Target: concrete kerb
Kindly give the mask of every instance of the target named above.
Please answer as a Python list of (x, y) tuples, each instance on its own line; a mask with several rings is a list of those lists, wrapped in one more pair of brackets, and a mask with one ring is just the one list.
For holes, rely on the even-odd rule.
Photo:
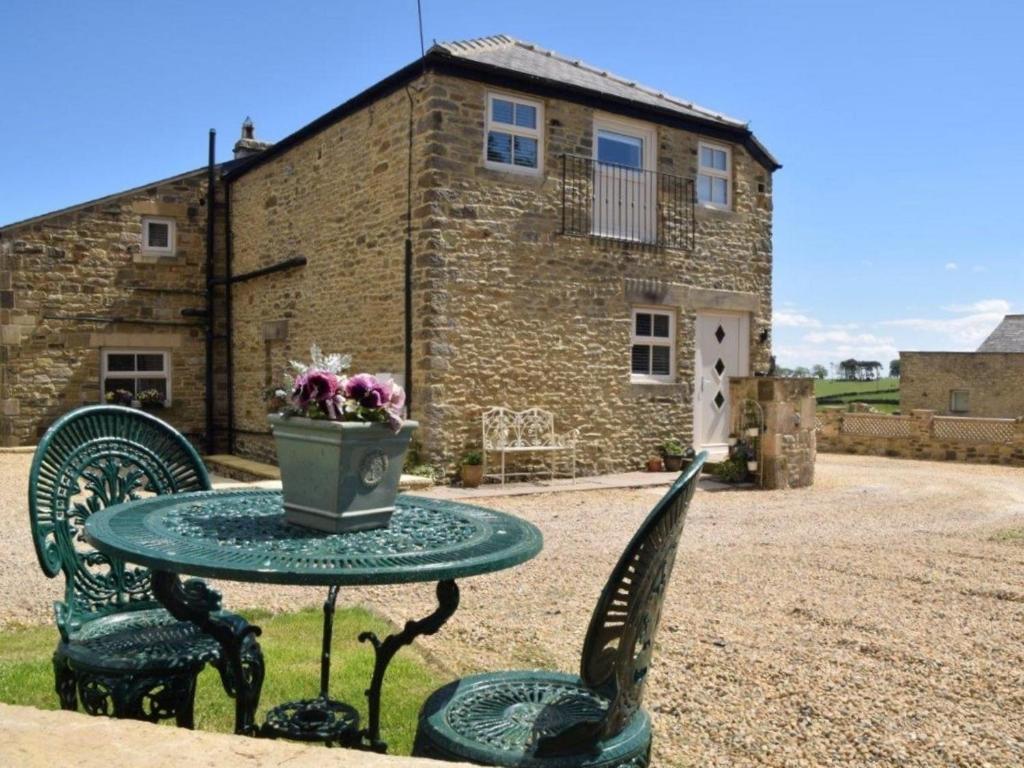
[(0, 764), (20, 768), (51, 768), (73, 764), (77, 768), (108, 768), (119, 765), (134, 766), (144, 762), (147, 768), (178, 768), (185, 763), (192, 768), (265, 768), (286, 765), (290, 768), (437, 768), (469, 765), (418, 758), (384, 755), (352, 750), (265, 739), (255, 739), (226, 734), (195, 731), (130, 720), (119, 720), (63, 711), (48, 711), (0, 703)]

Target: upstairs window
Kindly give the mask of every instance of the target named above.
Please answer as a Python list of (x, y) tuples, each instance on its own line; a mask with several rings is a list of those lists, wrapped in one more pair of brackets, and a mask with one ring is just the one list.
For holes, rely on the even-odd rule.
[(708, 207), (727, 209), (731, 207), (731, 150), (725, 146), (700, 142), (698, 148), (699, 164), (697, 182), (697, 192), (698, 202)]
[(497, 169), (539, 174), (542, 152), (541, 130), (542, 120), (542, 108), (540, 103), (498, 94), (489, 94), (487, 105), (485, 165)]
[(101, 364), (102, 390), (101, 394), (103, 402), (107, 402), (107, 395), (118, 390), (125, 390), (131, 394), (133, 400), (137, 400), (140, 393), (155, 389), (166, 405), (170, 405), (171, 396), (170, 381), (170, 357), (168, 352), (155, 350), (103, 350)]
[(142, 251), (153, 255), (170, 256), (175, 254), (175, 220), (168, 218), (144, 217), (142, 221)]
[(648, 309), (636, 309), (632, 314), (631, 355), (631, 378), (635, 381), (673, 382), (675, 378), (674, 362), (675, 322), (674, 313), (668, 311)]

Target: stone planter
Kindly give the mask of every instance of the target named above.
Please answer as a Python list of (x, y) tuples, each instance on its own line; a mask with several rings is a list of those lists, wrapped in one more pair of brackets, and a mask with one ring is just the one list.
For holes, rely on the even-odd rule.
[(648, 472), (659, 472), (663, 471), (663, 463), (661, 458), (655, 457), (650, 457), (647, 461), (646, 467)]
[(290, 523), (333, 533), (387, 527), (393, 511), (405, 455), (412, 433), (419, 423), (406, 420), (400, 432), (395, 434), (386, 424), (358, 422), (336, 422), (273, 414), (268, 417), (275, 438), (283, 488), (285, 519)]
[(482, 464), (462, 464), (460, 470), (461, 480), (463, 487), (470, 488), (475, 488), (481, 485), (483, 478), (483, 468)]

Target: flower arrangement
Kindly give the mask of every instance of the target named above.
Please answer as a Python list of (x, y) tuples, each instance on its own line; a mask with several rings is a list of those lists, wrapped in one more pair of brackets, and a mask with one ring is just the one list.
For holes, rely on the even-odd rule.
[(105, 397), (106, 402), (113, 405), (130, 406), (134, 397), (133, 391), (123, 389), (115, 389), (110, 391), (106, 392)]
[(313, 344), (310, 351), (311, 365), (292, 360), (291, 365), (294, 375), (289, 377), (285, 388), (273, 391), (273, 399), (285, 403), (281, 413), (334, 421), (357, 421), (387, 423), (397, 434), (403, 425), (402, 410), (405, 404), (405, 390), (391, 379), (383, 380), (365, 372), (345, 377), (344, 372), (352, 362), (350, 356), (338, 354), (323, 354), (318, 345)]
[(143, 408), (162, 408), (165, 404), (165, 399), (163, 394), (157, 389), (147, 389), (139, 392), (136, 398)]

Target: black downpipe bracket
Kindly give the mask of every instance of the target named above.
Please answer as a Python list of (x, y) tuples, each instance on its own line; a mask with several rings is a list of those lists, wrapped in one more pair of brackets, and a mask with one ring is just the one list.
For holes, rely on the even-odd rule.
[(207, 455), (215, 451), (214, 432), (214, 416), (213, 412), (214, 384), (213, 366), (214, 356), (214, 287), (215, 201), (215, 163), (216, 131), (210, 128), (208, 147), (208, 173), (206, 247), (206, 307), (207, 313), (205, 347), (205, 446)]

